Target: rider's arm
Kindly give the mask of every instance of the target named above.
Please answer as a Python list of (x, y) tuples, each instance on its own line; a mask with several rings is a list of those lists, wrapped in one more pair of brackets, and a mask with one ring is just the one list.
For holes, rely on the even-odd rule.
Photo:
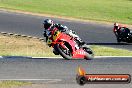
[(114, 27), (113, 30), (114, 34), (116, 31), (117, 33), (118, 27)]
[(63, 25), (57, 23), (56, 25), (55, 23), (55, 26), (58, 30), (62, 32), (66, 32), (68, 30), (65, 29)]

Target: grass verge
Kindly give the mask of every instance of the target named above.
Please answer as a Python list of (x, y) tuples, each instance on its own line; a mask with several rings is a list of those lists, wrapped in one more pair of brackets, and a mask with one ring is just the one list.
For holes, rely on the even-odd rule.
[(130, 24), (132, 24), (132, 0), (82, 0), (84, 1), (80, 0), (0, 0), (0, 8), (12, 9), (17, 10), (27, 11), (31, 12), (47, 14), (57, 15), (59, 16), (70, 17), (82, 19), (89, 20), (103, 21), (112, 22), (120, 22)]
[(5, 35), (7, 36), (0, 35), (0, 56), (54, 56), (54, 54), (52, 54), (52, 49), (47, 46), (44, 42), (40, 41), (37, 39), (33, 39), (24, 37), (16, 36), (11, 36), (7, 35), (9, 36)]
[(17, 88), (21, 86), (29, 85), (31, 83), (25, 82), (13, 81), (0, 81), (0, 88)]
[[(47, 57), (51, 56), (49, 57), (54, 56), (52, 57), (56, 56), (52, 53), (52, 48), (49, 48), (46, 44), (45, 42), (41, 41), (37, 40), (39, 39), (25, 38), (17, 36), (11, 36), (7, 35), (9, 36), (5, 35), (7, 36), (0, 35), (0, 56), (28, 56), (43, 57)], [(111, 47), (95, 46), (91, 46), (91, 47), (95, 54), (95, 56), (132, 56), (132, 51), (120, 49), (110, 48)]]
[(107, 47), (95, 45), (96, 46), (91, 46), (91, 48), (94, 52), (96, 56), (132, 56), (132, 51), (127, 50), (123, 49), (119, 49), (115, 48)]

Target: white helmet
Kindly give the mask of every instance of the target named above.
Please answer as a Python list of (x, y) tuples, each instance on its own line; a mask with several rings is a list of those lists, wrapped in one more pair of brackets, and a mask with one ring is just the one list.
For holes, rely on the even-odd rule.
[(119, 26), (119, 24), (118, 23), (114, 23), (114, 26)]
[(43, 21), (44, 28), (46, 29), (50, 28), (53, 24), (53, 21), (51, 19), (47, 19)]

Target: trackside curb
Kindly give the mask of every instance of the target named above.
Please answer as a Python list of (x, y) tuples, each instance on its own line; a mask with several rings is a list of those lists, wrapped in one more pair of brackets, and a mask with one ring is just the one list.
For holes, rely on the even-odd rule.
[(28, 38), (37, 39), (40, 41), (44, 41), (45, 39), (37, 37), (35, 37), (24, 35), (12, 33), (2, 32), (0, 32), (0, 34), (10, 36), (19, 36)]

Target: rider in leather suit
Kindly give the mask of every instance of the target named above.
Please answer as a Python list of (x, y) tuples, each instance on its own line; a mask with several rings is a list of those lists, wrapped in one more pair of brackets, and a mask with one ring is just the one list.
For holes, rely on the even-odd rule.
[(53, 28), (54, 30), (54, 26), (55, 27), (62, 32), (63, 32), (69, 35), (74, 38), (76, 42), (77, 42), (79, 46), (81, 46), (85, 44), (85, 42), (80, 39), (80, 37), (76, 34), (77, 33), (72, 30), (69, 30), (67, 27), (57, 23), (55, 25), (51, 19), (47, 19), (43, 21), (44, 29), (45, 29), (44, 32), (44, 37), (46, 37), (46, 42), (48, 40), (48, 36), (49, 36), (52, 30)]

